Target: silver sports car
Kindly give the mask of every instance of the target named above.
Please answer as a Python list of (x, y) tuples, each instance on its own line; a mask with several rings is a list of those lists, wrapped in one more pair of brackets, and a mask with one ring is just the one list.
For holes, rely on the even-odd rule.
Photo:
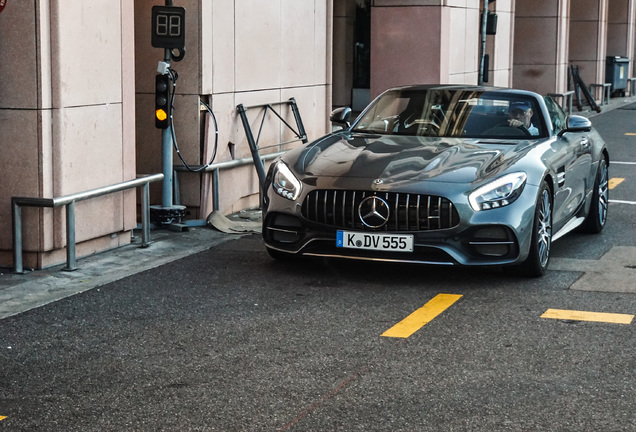
[(345, 128), (288, 152), (272, 164), (265, 183), (263, 197), (263, 236), (266, 248), (274, 258), (283, 259), (298, 255), (443, 265), (518, 265), (528, 276), (541, 276), (547, 270), (552, 242), (578, 227), (592, 233), (599, 233), (606, 223), (608, 206), (608, 176), (609, 156), (604, 142), (586, 117), (567, 115), (553, 99), (528, 91), (483, 87), (440, 85), (393, 88), (380, 95), (349, 125), (350, 108), (339, 108), (332, 113), (331, 121)]

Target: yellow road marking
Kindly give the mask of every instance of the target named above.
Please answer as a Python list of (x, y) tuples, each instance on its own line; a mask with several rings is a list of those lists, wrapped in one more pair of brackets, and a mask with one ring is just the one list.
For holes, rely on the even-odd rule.
[(634, 315), (609, 313), (603, 313), (579, 311), (552, 309), (548, 309), (540, 318), (545, 318), (567, 320), (586, 321), (610, 323), (621, 324), (631, 324), (634, 318)]
[(462, 297), (461, 295), (445, 294), (438, 294), (422, 307), (411, 314), (403, 320), (384, 332), (381, 336), (399, 338), (407, 338), (428, 323)]
[(624, 178), (612, 178), (608, 181), (608, 185), (609, 189), (613, 189), (625, 180)]
[(636, 136), (636, 133), (625, 133), (626, 136)]
[(5, 416), (0, 416), (0, 421), (8, 417)]

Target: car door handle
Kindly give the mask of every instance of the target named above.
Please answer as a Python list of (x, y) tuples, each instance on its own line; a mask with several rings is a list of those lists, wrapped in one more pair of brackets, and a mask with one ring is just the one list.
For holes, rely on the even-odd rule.
[(581, 147), (584, 148), (588, 148), (590, 146), (590, 142), (588, 138), (582, 138), (580, 142)]

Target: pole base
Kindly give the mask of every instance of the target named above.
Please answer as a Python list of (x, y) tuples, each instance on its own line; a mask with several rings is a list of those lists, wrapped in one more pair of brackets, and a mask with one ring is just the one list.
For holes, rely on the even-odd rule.
[(156, 205), (154, 206), (150, 206), (150, 217), (151, 223), (156, 224), (154, 225), (162, 226), (181, 223), (186, 214), (186, 206), (176, 205), (165, 207)]

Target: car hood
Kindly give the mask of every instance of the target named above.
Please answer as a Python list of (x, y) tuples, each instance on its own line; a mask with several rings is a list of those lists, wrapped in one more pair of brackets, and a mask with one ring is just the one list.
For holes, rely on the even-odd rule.
[(501, 140), (392, 136), (340, 133), (329, 135), (307, 146), (301, 148), (294, 165), (295, 170), (303, 176), (369, 178), (384, 184), (423, 181), (435, 181), (455, 183), (474, 183), (505, 171), (531, 149), (537, 140)]

